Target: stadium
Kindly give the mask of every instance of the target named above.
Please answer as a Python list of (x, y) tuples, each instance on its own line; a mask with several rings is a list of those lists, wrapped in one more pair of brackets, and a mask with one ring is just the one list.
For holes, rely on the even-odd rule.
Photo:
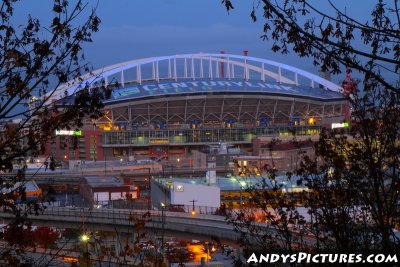
[[(145, 58), (108, 66), (83, 76), (80, 82), (72, 81), (58, 88), (50, 101), (57, 101), (74, 94), (87, 84), (93, 87), (118, 83), (113, 89), (111, 98), (105, 101), (104, 117), (96, 121), (87, 119), (83, 128), (75, 131), (61, 130), (57, 132), (57, 140), (47, 148), (47, 152), (59, 159), (96, 160), (131, 160), (143, 158), (150, 158), (157, 160), (185, 157), (193, 150), (201, 149), (208, 145), (223, 142), (251, 153), (252, 140), (260, 136), (316, 135), (322, 127), (331, 127), (332, 123), (340, 123), (348, 120), (349, 112), (348, 104), (343, 96), (341, 87), (319, 76), (291, 66), (269, 60), (247, 56), (247, 50), (244, 55), (202, 53)], [(73, 150), (64, 145), (74, 135), (79, 137), (79, 147)]]

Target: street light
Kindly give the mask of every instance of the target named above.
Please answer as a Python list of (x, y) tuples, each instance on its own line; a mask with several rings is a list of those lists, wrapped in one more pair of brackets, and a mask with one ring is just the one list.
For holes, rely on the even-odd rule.
[(164, 232), (165, 216), (165, 212), (164, 214), (165, 207), (165, 203), (161, 203), (162, 219), (162, 233), (161, 244), (162, 254), (164, 250)]
[(191, 213), (193, 216), (197, 214), (196, 213), (194, 203), (198, 201), (196, 200), (192, 200), (188, 202), (192, 202), (192, 209)]
[(240, 209), (242, 209), (242, 203), (243, 205), (242, 196), (242, 191), (243, 187), (247, 184), (246, 183), (245, 181), (239, 181), (240, 191)]
[(166, 204), (162, 202), (161, 203), (162, 219), (162, 228), (161, 245), (161, 251), (163, 259), (163, 262), (165, 262), (164, 244), (164, 234), (165, 216), (165, 212)]
[(90, 239), (90, 237), (87, 233), (83, 233), (80, 237), (81, 242), (85, 245), (86, 250), (84, 254), (84, 257), (86, 262), (86, 266), (89, 266), (89, 258), (88, 243)]
[(80, 239), (83, 243), (87, 243), (89, 241), (90, 237), (87, 233), (83, 233), (80, 237)]

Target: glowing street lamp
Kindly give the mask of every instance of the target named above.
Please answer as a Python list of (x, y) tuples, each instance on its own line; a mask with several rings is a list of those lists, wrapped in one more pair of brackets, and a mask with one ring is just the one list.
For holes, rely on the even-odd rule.
[(161, 244), (161, 248), (163, 254), (164, 252), (164, 229), (165, 219), (165, 215), (164, 211), (166, 206), (165, 203), (162, 202), (161, 204), (162, 218), (161, 217), (162, 221), (162, 231)]
[(191, 213), (193, 216), (197, 214), (196, 213), (194, 203), (198, 201), (196, 200), (192, 200), (188, 202), (192, 202), (192, 209)]
[(90, 238), (90, 236), (86, 233), (85, 233), (80, 236), (80, 240), (84, 243), (88, 242)]
[(240, 209), (242, 209), (243, 204), (242, 195), (242, 191), (245, 186), (246, 186), (246, 182), (244, 181), (239, 181), (240, 193)]
[(89, 239), (90, 241), (90, 237), (87, 233), (83, 233), (80, 237), (81, 242), (85, 245), (86, 249), (86, 252), (84, 254), (84, 258), (86, 262), (86, 266), (89, 266), (89, 258), (88, 243)]

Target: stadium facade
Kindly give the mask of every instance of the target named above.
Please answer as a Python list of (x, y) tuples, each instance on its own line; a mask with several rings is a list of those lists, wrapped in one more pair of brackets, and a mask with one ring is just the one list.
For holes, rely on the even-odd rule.
[[(273, 61), (241, 55), (200, 53), (139, 59), (106, 67), (83, 76), (80, 82), (73, 81), (58, 88), (51, 101), (55, 102), (74, 94), (87, 84), (91, 87), (118, 82), (119, 86), (113, 88), (111, 98), (105, 101), (104, 117), (95, 121), (87, 119), (83, 128), (78, 131), (59, 131), (55, 142), (47, 147), (47, 153), (61, 159), (102, 160), (121, 159), (126, 160), (143, 157), (157, 159), (164, 159), (187, 155), (194, 149), (200, 149), (207, 145), (222, 142), (234, 145), (245, 150), (251, 150), (251, 141), (258, 136), (286, 136), (295, 133), (299, 135), (317, 134), (322, 127), (330, 127), (332, 123), (348, 121), (349, 117), (348, 103), (343, 96), (341, 87), (323, 78), (294, 67)], [(78, 149), (70, 149), (68, 145), (74, 135), (79, 138)]]

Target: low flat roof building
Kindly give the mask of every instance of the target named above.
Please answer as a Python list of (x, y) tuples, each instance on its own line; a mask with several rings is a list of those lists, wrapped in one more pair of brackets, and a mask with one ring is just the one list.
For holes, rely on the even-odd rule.
[(137, 186), (125, 185), (122, 179), (112, 176), (89, 176), (81, 179), (80, 186), (80, 194), (88, 201), (92, 204), (114, 200), (125, 199), (134, 199), (139, 197), (139, 190)]

